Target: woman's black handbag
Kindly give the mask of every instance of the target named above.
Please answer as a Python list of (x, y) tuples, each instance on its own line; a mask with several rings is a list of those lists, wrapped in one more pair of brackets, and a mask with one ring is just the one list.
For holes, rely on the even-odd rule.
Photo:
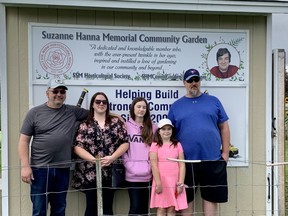
[(115, 188), (121, 188), (125, 187), (125, 168), (122, 162), (122, 159), (120, 162), (119, 160), (115, 162), (117, 163), (113, 163), (112, 168), (112, 187)]

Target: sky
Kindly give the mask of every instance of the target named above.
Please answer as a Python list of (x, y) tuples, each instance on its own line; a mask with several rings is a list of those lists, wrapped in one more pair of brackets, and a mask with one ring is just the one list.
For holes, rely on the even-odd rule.
[(285, 49), (286, 55), (286, 70), (287, 72), (288, 64), (288, 53), (287, 55), (288, 47), (288, 14), (273, 14), (272, 19), (272, 49)]

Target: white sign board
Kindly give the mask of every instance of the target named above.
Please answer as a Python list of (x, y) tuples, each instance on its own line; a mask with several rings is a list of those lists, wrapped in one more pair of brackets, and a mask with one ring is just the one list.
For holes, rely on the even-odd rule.
[[(31, 106), (36, 106), (46, 101), (45, 91), (48, 80), (55, 77), (65, 79), (69, 89), (67, 95), (66, 103), (76, 105), (83, 89), (87, 89), (88, 93), (85, 98), (82, 107), (88, 108), (90, 100), (93, 94), (99, 91), (106, 93), (110, 101), (111, 111), (119, 114), (125, 119), (129, 118), (129, 106), (134, 98), (140, 96), (145, 97), (149, 103), (153, 121), (157, 122), (162, 118), (166, 117), (170, 106), (173, 102), (185, 94), (185, 89), (182, 82), (182, 78), (185, 71), (190, 68), (196, 68), (202, 75), (202, 91), (207, 90), (209, 94), (215, 95), (221, 100), (230, 119), (229, 121), (231, 132), (231, 143), (239, 149), (239, 157), (230, 160), (232, 166), (246, 166), (248, 154), (248, 71), (248, 30), (225, 30), (225, 31), (185, 29), (137, 28), (61, 25), (53, 25), (30, 23), (30, 42), (29, 46), (30, 56), (30, 75), (31, 81), (30, 102)], [(228, 50), (230, 57), (231, 73), (221, 77), (216, 73), (221, 66), (217, 59), (218, 50)]]

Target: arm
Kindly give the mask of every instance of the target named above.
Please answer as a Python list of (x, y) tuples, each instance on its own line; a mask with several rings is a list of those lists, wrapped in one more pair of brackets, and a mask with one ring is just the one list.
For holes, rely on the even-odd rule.
[(129, 143), (127, 142), (128, 143), (124, 143), (119, 146), (115, 152), (111, 155), (114, 159), (113, 161), (117, 159), (121, 156), (127, 151), (129, 147)]
[(78, 155), (78, 156), (84, 160), (95, 163), (96, 162), (96, 158), (87, 151), (81, 147), (75, 146), (74, 149), (74, 153)]
[(121, 119), (121, 121), (124, 125), (125, 127), (125, 120), (121, 117), (122, 116), (115, 113), (110, 112), (110, 115), (113, 117), (117, 117), (120, 121)]
[(104, 166), (108, 166), (111, 164), (121, 156), (128, 150), (129, 146), (129, 141), (125, 124), (117, 117), (116, 116), (117, 122), (116, 120), (117, 127), (117, 131), (115, 135), (118, 137), (116, 142), (114, 143), (120, 143), (120, 146), (112, 153), (111, 151), (111, 155), (103, 156), (105, 157), (101, 158), (101, 165)]
[(34, 179), (31, 167), (30, 168), (29, 157), (29, 145), (31, 138), (31, 136), (23, 135), (25, 134), (20, 134), (20, 136), (18, 146), (18, 154), (20, 159), (21, 165), (21, 177), (22, 181), (27, 183), (31, 184), (31, 180), (35, 180)]
[(222, 144), (222, 155), (223, 159), (227, 162), (229, 158), (229, 152), (230, 136), (230, 131), (228, 121), (226, 121), (220, 124), (219, 125), (220, 132)]
[(82, 159), (89, 162), (95, 163), (96, 161), (95, 155), (91, 154), (89, 151), (89, 147), (87, 147), (87, 143), (90, 143), (93, 138), (92, 136), (95, 134), (91, 133), (88, 134), (88, 132), (86, 132), (92, 128), (86, 124), (86, 122), (82, 122), (79, 126), (78, 131), (77, 129), (75, 140), (73, 144), (73, 149), (74, 153), (80, 157)]
[(156, 152), (150, 152), (149, 154), (151, 165), (153, 177), (156, 184), (156, 193), (158, 194), (162, 192), (162, 188), (160, 175), (158, 167), (158, 157)]
[[(179, 164), (179, 176), (177, 186), (177, 192), (178, 194), (182, 193), (183, 190), (185, 177), (186, 171), (185, 163), (183, 162), (178, 162)], [(184, 152), (180, 153), (178, 159), (183, 160), (184, 160), (184, 153), (182, 153)]]
[(104, 166), (109, 166), (111, 164), (121, 156), (127, 151), (129, 147), (129, 143), (124, 143), (120, 145), (117, 149), (112, 155), (106, 156), (102, 158), (101, 159), (101, 165)]

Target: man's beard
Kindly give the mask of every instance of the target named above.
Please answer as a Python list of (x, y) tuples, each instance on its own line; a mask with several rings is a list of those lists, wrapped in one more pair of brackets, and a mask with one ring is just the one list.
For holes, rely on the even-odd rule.
[(193, 89), (190, 91), (190, 95), (193, 97), (196, 97), (198, 93), (198, 90), (197, 89)]

